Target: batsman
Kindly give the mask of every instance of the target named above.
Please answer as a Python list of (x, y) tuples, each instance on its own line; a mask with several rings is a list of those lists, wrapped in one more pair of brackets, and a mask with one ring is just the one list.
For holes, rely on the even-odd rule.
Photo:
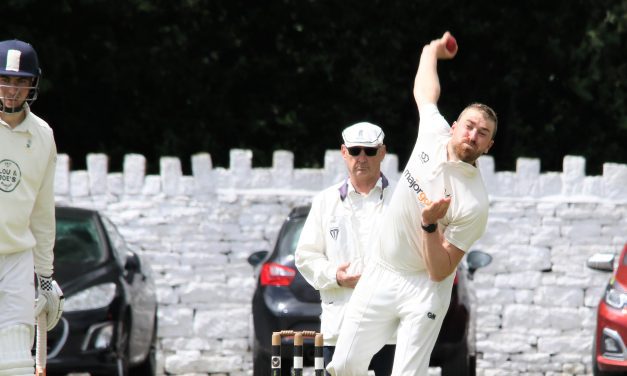
[[(34, 318), (42, 312), (47, 312), (47, 330), (51, 330), (60, 319), (63, 308), (63, 294), (53, 277), (53, 248), (55, 237), (55, 219), (54, 180), (57, 152), (52, 130), (46, 122), (32, 113), (30, 107), (37, 97), (41, 73), (37, 54), (30, 44), (17, 40), (0, 41), (0, 376), (33, 376), (34, 364), (31, 352), (34, 339)], [(35, 279), (37, 280), (38, 303), (36, 308)]]
[(374, 261), (367, 266), (349, 302), (332, 360), (326, 369), (333, 375), (368, 375), (367, 366), (373, 355), (382, 347), (393, 333), (398, 333), (392, 375), (428, 375), (429, 360), (449, 304), (456, 268), (473, 243), (481, 237), (486, 228), (489, 204), (488, 195), (477, 164), (478, 158), (492, 147), (497, 127), (497, 116), (491, 108), (483, 104), (475, 103), (466, 107), (451, 126), (440, 113), (437, 106), (441, 89), (437, 69), (438, 61), (454, 59), (459, 49), (452, 35), (447, 31), (441, 38), (432, 41), (423, 48), (414, 84), (414, 94), (420, 118), (417, 141), (381, 222), (380, 236), (373, 246)]

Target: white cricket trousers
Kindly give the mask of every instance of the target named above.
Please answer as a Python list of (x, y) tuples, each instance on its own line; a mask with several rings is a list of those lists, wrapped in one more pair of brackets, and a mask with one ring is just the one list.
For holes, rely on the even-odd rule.
[(0, 255), (0, 376), (14, 376), (25, 375), (30, 376), (34, 374), (34, 364), (31, 353), (34, 337), (34, 305), (35, 299), (33, 255), (31, 250), (7, 255)]
[(380, 349), (397, 329), (397, 341), (392, 376), (427, 376), (430, 357), (450, 302), (450, 298), (454, 274), (439, 282), (431, 281), (427, 272), (402, 273), (378, 260), (372, 262), (365, 270), (349, 302), (332, 361), (326, 368), (332, 376), (364, 376), (368, 374), (367, 368), (373, 355)]

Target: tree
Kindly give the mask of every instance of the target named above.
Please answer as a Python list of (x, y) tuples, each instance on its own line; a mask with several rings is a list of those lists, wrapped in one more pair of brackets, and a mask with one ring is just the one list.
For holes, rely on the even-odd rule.
[[(7, 0), (3, 6), (2, 38), (20, 38), (32, 43), (39, 53), (44, 73), (40, 98), (33, 109), (54, 128), (60, 151), (70, 155), (76, 168), (84, 168), (86, 153), (103, 152), (111, 156), (111, 170), (120, 170), (125, 153), (140, 153), (148, 157), (150, 173), (157, 172), (159, 156), (172, 155), (180, 157), (188, 174), (190, 155), (202, 151), (211, 153), (215, 165), (227, 167), (230, 148), (253, 149), (255, 165), (270, 165), (274, 149), (294, 150), (297, 166), (319, 166), (325, 150), (339, 148), (341, 129), (354, 122), (368, 120), (384, 127), (388, 149), (405, 163), (417, 133), (417, 114), (411, 91), (421, 46), (450, 29), (461, 45), (457, 59), (441, 64), (442, 97), (439, 106), (450, 122), (468, 102), (481, 101), (493, 106), (499, 115), (499, 131), (493, 153), (498, 170), (513, 170), (518, 156), (541, 158), (543, 170), (560, 170), (565, 154), (585, 155), (590, 173), (600, 173), (603, 161), (627, 163), (624, 141), (627, 137), (627, 110), (625, 106), (625, 63), (621, 52), (625, 50), (627, 1), (602, 0), (593, 4), (583, 0), (504, 2), (497, 4), (483, 0), (470, 3), (413, 1), (369, 1), (279, 0), (253, 5), (243, 2), (141, 0), (121, 1), (81, 0), (49, 2), (42, 0)], [(51, 25), (44, 29), (30, 25)]]

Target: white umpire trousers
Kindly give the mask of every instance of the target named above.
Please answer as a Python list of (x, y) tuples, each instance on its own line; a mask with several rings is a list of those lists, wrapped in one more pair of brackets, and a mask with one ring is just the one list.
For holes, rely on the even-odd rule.
[(391, 334), (398, 328), (396, 350), (392, 376), (427, 376), (429, 360), (449, 304), (454, 274), (439, 282), (431, 281), (426, 271), (411, 273), (398, 272), (381, 261), (373, 261), (365, 270), (349, 302), (332, 361), (327, 368), (331, 375), (338, 376), (368, 375), (367, 367), (373, 355), (385, 344)]

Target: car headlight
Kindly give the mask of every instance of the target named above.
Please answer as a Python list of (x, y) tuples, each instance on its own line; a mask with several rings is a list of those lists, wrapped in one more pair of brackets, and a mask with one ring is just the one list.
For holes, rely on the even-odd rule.
[(64, 311), (68, 312), (75, 311), (88, 310), (102, 308), (106, 307), (111, 304), (115, 296), (116, 286), (114, 283), (105, 283), (99, 285), (93, 286), (69, 297), (65, 299), (64, 307)]
[(614, 285), (610, 285), (607, 289), (605, 295), (605, 302), (610, 306), (617, 309), (622, 309), (626, 305), (627, 301), (627, 294), (621, 289), (617, 289)]

